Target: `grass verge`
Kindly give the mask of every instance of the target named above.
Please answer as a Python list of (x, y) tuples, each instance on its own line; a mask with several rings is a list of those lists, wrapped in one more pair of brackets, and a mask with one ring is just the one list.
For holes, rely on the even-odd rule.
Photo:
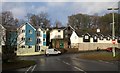
[(116, 57), (112, 57), (112, 52), (109, 52), (104, 51), (100, 52), (89, 52), (81, 54), (79, 57), (76, 58), (88, 59), (91, 60), (98, 60), (111, 61), (120, 61), (120, 52), (118, 52), (116, 53)]
[(35, 64), (35, 61), (22, 60), (17, 60), (13, 62), (3, 63), (2, 64), (2, 70), (12, 70), (21, 68), (28, 67)]

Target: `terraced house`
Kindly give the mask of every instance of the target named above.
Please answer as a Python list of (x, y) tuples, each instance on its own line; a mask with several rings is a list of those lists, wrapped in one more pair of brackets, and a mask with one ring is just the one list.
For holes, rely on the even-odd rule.
[(18, 31), (18, 36), (17, 41), (18, 39), (17, 44), (18, 42), (17, 49), (17, 55), (29, 55), (42, 54), (46, 51), (44, 51), (46, 48), (46, 31), (39, 26), (34, 26), (29, 23), (26, 23), (22, 25), (17, 29)]

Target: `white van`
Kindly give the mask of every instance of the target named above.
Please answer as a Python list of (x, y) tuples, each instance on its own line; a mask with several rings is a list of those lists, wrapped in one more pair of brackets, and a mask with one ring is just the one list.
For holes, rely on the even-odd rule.
[(62, 54), (61, 53), (61, 51), (56, 50), (58, 49), (52, 48), (50, 49), (46, 49), (45, 55), (47, 56), (52, 55)]

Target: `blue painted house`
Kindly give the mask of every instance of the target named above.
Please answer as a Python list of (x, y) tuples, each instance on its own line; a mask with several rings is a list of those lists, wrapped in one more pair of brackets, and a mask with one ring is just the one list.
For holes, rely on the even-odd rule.
[(32, 53), (32, 55), (37, 54), (35, 53), (40, 54), (41, 50), (42, 52), (46, 49), (43, 49), (43, 47), (46, 47), (46, 31), (42, 28), (39, 26), (34, 26), (29, 23), (26, 23), (22, 25), (18, 28), (19, 33), (18, 31), (18, 35), (19, 35), (17, 39), (18, 40), (17, 44), (18, 42), (17, 49), (17, 54), (20, 55), (28, 55)]

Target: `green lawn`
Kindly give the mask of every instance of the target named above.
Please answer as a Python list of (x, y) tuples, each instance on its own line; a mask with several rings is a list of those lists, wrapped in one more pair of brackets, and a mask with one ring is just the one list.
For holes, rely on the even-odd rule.
[(12, 70), (21, 68), (28, 67), (35, 64), (35, 61), (31, 61), (23, 60), (17, 60), (17, 61), (6, 63), (2, 63), (2, 70)]
[(116, 57), (113, 58), (112, 56), (112, 52), (101, 51), (99, 52), (89, 52), (81, 54), (78, 58), (86, 59), (93, 60), (99, 60), (112, 61), (116, 61), (120, 60), (120, 52), (118, 52), (116, 53)]

